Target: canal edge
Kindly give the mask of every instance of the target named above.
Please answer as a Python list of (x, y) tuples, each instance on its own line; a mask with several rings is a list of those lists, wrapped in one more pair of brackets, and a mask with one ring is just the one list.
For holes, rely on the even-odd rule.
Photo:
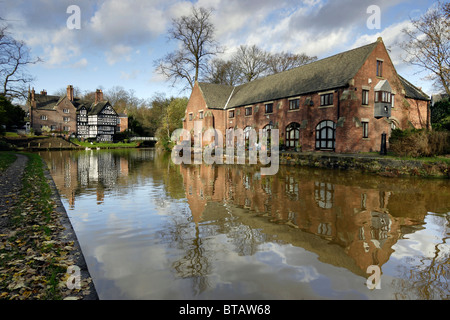
[[(83, 253), (74, 229), (63, 204), (61, 200), (60, 195), (52, 176), (44, 159), (41, 158), (42, 160), (44, 174), (52, 193), (51, 199), (55, 202), (56, 208), (53, 209), (59, 214), (60, 222), (64, 229), (60, 237), (64, 237), (73, 242), (74, 249), (72, 253), (75, 265), (80, 268), (81, 281), (90, 280), (88, 284), (88, 289), (90, 293), (87, 295), (81, 294), (81, 300), (99, 300), (98, 294), (91, 276)], [(73, 295), (79, 297), (80, 293)]]

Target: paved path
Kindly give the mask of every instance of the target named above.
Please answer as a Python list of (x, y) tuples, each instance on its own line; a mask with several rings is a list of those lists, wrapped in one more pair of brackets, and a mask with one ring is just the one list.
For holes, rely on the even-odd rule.
[(9, 216), (8, 212), (15, 203), (18, 196), (22, 188), (22, 178), (25, 167), (29, 159), (25, 156), (20, 154), (16, 154), (17, 159), (4, 171), (0, 173), (0, 234), (4, 232), (1, 231), (8, 227), (9, 223)]

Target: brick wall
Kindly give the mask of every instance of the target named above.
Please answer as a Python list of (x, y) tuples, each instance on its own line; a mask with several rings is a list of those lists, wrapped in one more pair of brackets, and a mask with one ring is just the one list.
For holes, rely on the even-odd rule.
[[(76, 109), (70, 101), (65, 97), (55, 108), (50, 110), (40, 109), (31, 108), (32, 118), (32, 127), (35, 132), (39, 133), (43, 133), (42, 127), (47, 127), (54, 131), (68, 131), (70, 135), (72, 133), (76, 133)], [(68, 112), (64, 112), (65, 109)]]
[[(335, 139), (335, 152), (367, 152), (380, 150), (382, 133), (390, 135), (392, 121), (398, 127), (405, 129), (412, 125), (417, 128), (424, 128), (427, 124), (427, 102), (405, 98), (405, 92), (383, 42), (379, 41), (377, 46), (354, 77), (345, 88), (341, 88), (271, 101), (225, 110), (216, 110), (208, 109), (202, 93), (197, 84), (194, 87), (187, 107), (184, 128), (192, 131), (195, 121), (201, 120), (204, 128), (213, 126), (224, 134), (226, 129), (251, 127), (257, 131), (270, 123), (279, 130), (280, 141), (286, 142), (286, 127), (293, 122), (300, 124), (300, 136), (299, 143), (304, 151), (315, 151), (316, 133), (316, 127), (322, 120), (331, 120), (336, 124)], [(394, 94), (394, 106), (392, 110), (390, 119), (384, 118), (378, 119), (374, 117), (375, 92), (374, 87), (382, 80), (388, 80)], [(320, 106), (320, 98), (321, 94), (331, 94), (333, 98), (333, 104), (325, 106)], [(299, 108), (295, 110), (289, 110), (289, 100), (293, 98), (299, 98)], [(367, 106), (362, 104), (362, 89), (369, 90), (369, 97)], [(271, 113), (265, 113), (265, 103), (273, 103), (273, 109)], [(381, 76), (377, 76), (377, 61), (382, 61), (382, 71)], [(367, 123), (368, 129), (368, 137), (363, 137), (363, 123)], [(251, 115), (246, 116), (245, 108), (251, 108)], [(202, 110), (204, 116), (203, 120), (199, 119), (199, 115)]]

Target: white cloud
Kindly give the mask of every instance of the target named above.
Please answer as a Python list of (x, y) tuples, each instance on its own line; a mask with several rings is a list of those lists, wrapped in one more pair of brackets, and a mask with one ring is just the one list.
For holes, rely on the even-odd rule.
[(90, 20), (86, 27), (92, 32), (92, 36), (96, 44), (117, 45), (136, 45), (153, 39), (165, 31), (166, 23), (166, 16), (161, 7), (163, 2), (159, 1), (135, 0), (126, 1), (118, 0), (110, 0), (102, 3), (102, 4)]
[(122, 71), (121, 70), (121, 74), (120, 79), (127, 80), (131, 80), (136, 79), (140, 72), (139, 70), (134, 70), (130, 72)]
[(83, 58), (71, 65), (69, 66), (72, 68), (76, 69), (85, 68), (88, 64), (88, 60), (85, 58)]
[(109, 65), (113, 65), (122, 60), (128, 61), (132, 60), (131, 59), (130, 53), (131, 54), (133, 50), (133, 48), (129, 46), (119, 45), (114, 45), (110, 50), (105, 53), (106, 57), (106, 60)]

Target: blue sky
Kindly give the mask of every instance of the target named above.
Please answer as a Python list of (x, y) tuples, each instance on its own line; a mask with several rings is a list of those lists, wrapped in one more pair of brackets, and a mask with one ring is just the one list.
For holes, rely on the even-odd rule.
[[(105, 90), (118, 86), (134, 91), (137, 97), (145, 99), (162, 92), (168, 96), (189, 96), (189, 91), (180, 92), (181, 87), (174, 87), (155, 72), (154, 61), (176, 48), (176, 43), (167, 41), (167, 31), (173, 19), (189, 13), (192, 4), (215, 9), (211, 20), (216, 28), (216, 40), (226, 48), (223, 58), (229, 57), (240, 44), (255, 44), (271, 52), (285, 51), (315, 55), (320, 59), (346, 50), (376, 41), (377, 37), (382, 36), (399, 74), (405, 77), (429, 94), (435, 93), (431, 82), (422, 79), (428, 74), (404, 64), (401, 57), (403, 53), (397, 44), (404, 39), (401, 29), (410, 26), (410, 17), (417, 17), (426, 12), (436, 1), (422, 0), (311, 0), (301, 1), (279, 0), (200, 0), (196, 1), (156, 0), (4, 0), (0, 2), (0, 17), (6, 20), (13, 36), (26, 42), (34, 54), (42, 58), (44, 62), (29, 68), (29, 72), (37, 79), (32, 85), (38, 92), (44, 89), (50, 94), (70, 84), (84, 91), (94, 91), (98, 88)], [(68, 29), (67, 22), (71, 15), (66, 9), (72, 4), (80, 7), (81, 29)], [(370, 29), (366, 24), (372, 13), (367, 13), (367, 8), (373, 4), (380, 8), (380, 29)]]

